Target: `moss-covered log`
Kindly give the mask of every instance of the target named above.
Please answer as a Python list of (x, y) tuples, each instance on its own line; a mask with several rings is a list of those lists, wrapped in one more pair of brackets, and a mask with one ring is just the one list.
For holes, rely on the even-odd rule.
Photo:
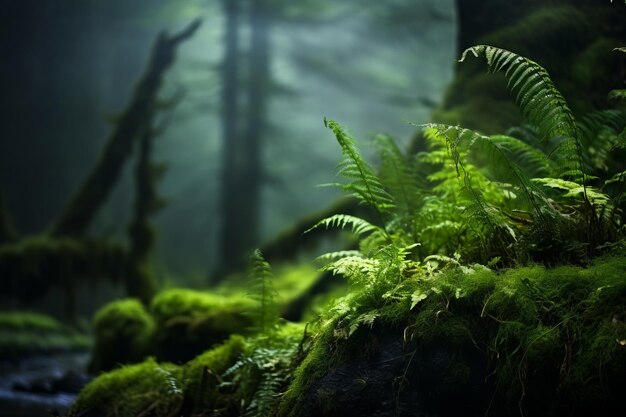
[(152, 120), (145, 129), (139, 140), (139, 153), (135, 170), (135, 191), (134, 216), (129, 228), (129, 235), (131, 243), (126, 281), (127, 294), (131, 297), (138, 297), (143, 303), (148, 304), (156, 290), (156, 284), (154, 276), (149, 267), (149, 257), (154, 244), (154, 231), (149, 222), (149, 217), (164, 206), (164, 201), (157, 193), (156, 184), (165, 172), (165, 165), (154, 163), (152, 157), (153, 140), (155, 136), (152, 126)]
[(17, 232), (14, 226), (11, 218), (2, 193), (0, 189), (0, 244), (7, 243), (15, 241), (18, 237)]
[(133, 145), (147, 125), (154, 112), (158, 93), (165, 73), (174, 62), (176, 50), (181, 43), (191, 37), (196, 31), (200, 25), (201, 21), (195, 21), (182, 31), (171, 36), (166, 33), (160, 33), (156, 40), (145, 72), (138, 84), (131, 100), (108, 140), (105, 148), (94, 168), (64, 210), (60, 217), (52, 226), (50, 232), (53, 236), (74, 235), (82, 235), (88, 228), (96, 213), (111, 191), (118, 179), (124, 164), (130, 155)]
[(23, 239), (15, 243), (0, 245), (0, 293), (6, 297), (14, 297), (21, 302), (31, 302), (37, 300), (53, 288), (64, 288), (71, 295), (80, 280), (92, 280), (104, 279), (116, 282), (123, 282), (127, 260), (127, 250), (118, 244), (101, 240), (64, 238), (52, 238), (43, 236)]

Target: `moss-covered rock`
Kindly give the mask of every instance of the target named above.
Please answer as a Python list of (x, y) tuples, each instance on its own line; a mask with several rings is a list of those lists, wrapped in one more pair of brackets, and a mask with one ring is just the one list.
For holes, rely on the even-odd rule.
[(140, 415), (150, 415), (163, 416), (172, 415), (181, 407), (183, 400), (183, 389), (182, 370), (177, 366), (169, 364), (160, 364), (151, 358), (138, 364), (127, 365), (99, 376), (85, 387), (70, 410), (67, 416), (100, 416), (133, 417)]
[(86, 386), (80, 394), (68, 413), (69, 417), (109, 416), (114, 417), (135, 417), (141, 415), (159, 416), (198, 415), (219, 408), (238, 406), (238, 402), (226, 394), (218, 392), (220, 377), (241, 355), (245, 348), (245, 341), (242, 336), (233, 335), (223, 344), (203, 353), (190, 362), (180, 366), (169, 363), (159, 363), (153, 358), (149, 358), (140, 363), (120, 367), (99, 376)]
[(111, 369), (120, 364), (136, 362), (140, 361), (152, 353), (155, 328), (155, 324), (153, 319), (138, 299), (126, 299), (111, 302), (97, 312), (94, 318), (94, 346), (90, 367), (90, 371), (95, 373)]
[(63, 325), (51, 317), (39, 314), (27, 312), (0, 312), (0, 360), (16, 360), (27, 356), (39, 354), (49, 354), (54, 352), (87, 349), (89, 345), (89, 338), (85, 335), (75, 331), (68, 327)]
[(244, 353), (246, 346), (244, 338), (238, 335), (233, 335), (223, 344), (201, 354), (185, 365), (184, 370), (185, 379), (188, 381), (186, 389), (187, 407), (194, 413), (202, 413), (202, 411), (238, 407), (238, 396), (233, 391), (225, 390), (219, 391), (222, 374)]
[[(282, 402), (279, 416), (393, 416), (399, 410), (406, 416), (435, 415), (439, 416), (480, 415), (489, 410), (490, 415), (576, 416), (607, 415), (619, 406), (620, 394), (626, 387), (623, 377), (626, 371), (626, 258), (602, 258), (586, 268), (566, 266), (551, 269), (538, 266), (511, 269), (498, 273), (482, 267), (447, 272), (428, 279), (418, 279), (409, 283), (408, 295), (388, 302), (385, 308), (380, 308), (371, 328), (362, 325), (348, 337), (344, 330), (346, 309), (325, 322), (310, 353), (295, 372), (293, 381)], [(360, 305), (357, 297), (352, 299), (352, 309), (367, 311), (371, 307)]]
[(155, 297), (151, 305), (151, 311), (156, 323), (156, 353), (159, 358), (179, 363), (190, 360), (207, 349), (236, 333), (246, 332), (254, 324), (250, 314), (256, 304), (243, 296), (224, 297), (205, 292), (183, 289), (170, 289), (162, 292)]

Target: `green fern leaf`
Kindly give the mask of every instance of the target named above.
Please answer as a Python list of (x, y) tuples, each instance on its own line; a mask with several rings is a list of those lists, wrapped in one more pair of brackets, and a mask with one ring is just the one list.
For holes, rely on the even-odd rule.
[(307, 233), (320, 227), (325, 227), (326, 229), (335, 228), (345, 229), (346, 227), (350, 227), (352, 232), (359, 236), (376, 231), (381, 231), (379, 227), (372, 224), (363, 219), (354, 216), (343, 214), (336, 214), (320, 221), (305, 232)]
[(390, 211), (395, 205), (392, 199), (369, 164), (364, 160), (359, 151), (354, 140), (336, 121), (324, 119), (325, 126), (332, 130), (341, 148), (344, 159), (338, 166), (338, 174), (351, 181), (343, 184), (334, 184), (342, 189), (350, 193), (361, 202), (370, 206), (376, 210), (382, 218), (383, 213)]
[(477, 45), (464, 51), (459, 62), (463, 62), (469, 52), (478, 57), (484, 57), (487, 61), (491, 72), (503, 72), (508, 81), (508, 86), (516, 96), (516, 100), (526, 119), (531, 123), (537, 126), (544, 141), (548, 140), (554, 137), (574, 137), (576, 133), (575, 120), (564, 98), (551, 81), (548, 73), (542, 66), (531, 60), (506, 50), (486, 45)]
[(621, 101), (625, 101), (626, 99), (626, 89), (614, 89), (609, 92), (608, 96), (609, 100)]
[(252, 256), (252, 288), (250, 293), (250, 297), (259, 303), (258, 310), (252, 315), (255, 322), (255, 331), (269, 338), (276, 326), (279, 320), (279, 309), (277, 301), (278, 294), (273, 285), (273, 276), (270, 265), (264, 258), (260, 250), (256, 249)]

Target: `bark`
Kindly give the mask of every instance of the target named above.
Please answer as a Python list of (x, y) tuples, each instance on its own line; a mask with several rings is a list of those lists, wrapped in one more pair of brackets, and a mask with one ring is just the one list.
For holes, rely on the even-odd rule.
[(240, 0), (222, 0), (222, 5), (226, 20), (224, 40), (224, 55), (221, 69), (222, 87), (222, 106), (221, 113), (222, 135), (222, 161), (220, 185), (221, 224), (220, 237), (220, 256), (221, 268), (230, 269), (236, 266), (241, 252), (240, 243), (240, 232), (239, 228), (240, 220), (238, 199), (240, 183), (240, 172), (244, 164), (239, 160), (244, 149), (238, 129), (239, 66), (239, 26)]
[(149, 218), (163, 206), (163, 201), (159, 196), (156, 189), (156, 184), (165, 171), (165, 165), (152, 163), (152, 155), (153, 141), (155, 135), (151, 127), (147, 127), (140, 139), (139, 146), (139, 153), (135, 173), (135, 186), (136, 192), (134, 208), (134, 216), (129, 229), (131, 247), (129, 253), (128, 271), (126, 278), (127, 295), (140, 299), (145, 304), (149, 303), (156, 290), (156, 283), (153, 275), (148, 267), (150, 254), (154, 245), (155, 233), (149, 222)]
[[(237, 87), (239, 66), (238, 58), (237, 3), (230, 0), (224, 6), (226, 17), (225, 53), (223, 67), (223, 107), (222, 112), (223, 133), (222, 204), (222, 225), (220, 245), (220, 263), (219, 272), (223, 274), (244, 267), (251, 251), (258, 243), (260, 201), (264, 175), (262, 160), (263, 139), (265, 135), (267, 122), (267, 108), (269, 97), (271, 48), (269, 36), (271, 23), (270, 8), (265, 0), (254, 1), (250, 6), (249, 16), (250, 38), (250, 47), (246, 64), (248, 77), (245, 91), (241, 92)], [(237, 132), (237, 98), (245, 93), (246, 106), (243, 110), (246, 122), (244, 133)]]
[(242, 245), (244, 249), (249, 250), (258, 243), (259, 215), (261, 188), (263, 183), (264, 173), (262, 161), (262, 152), (267, 125), (270, 78), (270, 29), (271, 21), (269, 8), (266, 0), (260, 1), (253, 1), (250, 17), (251, 38), (249, 64), (247, 132), (245, 136), (245, 162), (242, 181), (243, 193), (242, 215), (243, 223), (242, 228), (244, 239)]
[(155, 103), (164, 75), (174, 62), (176, 50), (181, 43), (191, 37), (202, 23), (198, 19), (178, 34), (170, 36), (166, 33), (159, 34), (153, 47), (152, 52), (146, 71), (136, 87), (135, 93), (117, 125), (108, 140), (103, 153), (90, 174), (66, 207), (58, 220), (52, 226), (49, 233), (53, 236), (61, 236), (66, 235), (77, 236), (84, 235), (100, 207), (107, 198), (118, 179), (125, 163), (129, 157), (134, 143), (154, 111)]

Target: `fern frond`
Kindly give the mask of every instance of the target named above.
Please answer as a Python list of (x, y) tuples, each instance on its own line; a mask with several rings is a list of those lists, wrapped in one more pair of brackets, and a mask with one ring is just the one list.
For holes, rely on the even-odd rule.
[(605, 207), (610, 201), (609, 196), (594, 188), (589, 186), (584, 186), (576, 182), (564, 180), (559, 178), (533, 178), (533, 181), (541, 184), (547, 187), (564, 191), (563, 197), (578, 198), (582, 200), (586, 198), (591, 204), (597, 207)]
[(344, 214), (336, 214), (320, 221), (310, 228), (305, 233), (309, 232), (320, 227), (325, 227), (326, 229), (335, 228), (345, 229), (346, 227), (350, 227), (352, 232), (359, 236), (376, 231), (380, 231), (382, 229), (372, 224), (361, 218)]
[(609, 92), (608, 97), (609, 100), (620, 101), (626, 101), (626, 89), (614, 89)]
[(255, 330), (262, 335), (269, 336), (271, 331), (275, 328), (279, 320), (279, 309), (277, 301), (278, 294), (273, 285), (273, 276), (270, 265), (264, 258), (260, 250), (256, 249), (252, 256), (252, 287), (249, 296), (259, 303), (258, 310), (252, 315), (255, 322)]
[(424, 179), (419, 177), (417, 171), (413, 165), (411, 160), (401, 151), (392, 137), (385, 135), (378, 135), (376, 138), (376, 144), (380, 154), (381, 159), (380, 176), (381, 181), (388, 190), (398, 208), (407, 213), (416, 213), (421, 191), (418, 185), (420, 182), (425, 183)]
[(614, 51), (623, 52), (621, 53), (626, 53), (626, 47), (617, 47), (619, 48), (614, 48)]
[(379, 213), (382, 221), (382, 215), (392, 209), (395, 205), (392, 199), (369, 164), (364, 160), (359, 151), (354, 140), (336, 121), (324, 119), (324, 124), (333, 131), (338, 142), (341, 147), (344, 158), (338, 166), (338, 174), (350, 180), (348, 183), (336, 184), (340, 188), (350, 193), (362, 203), (369, 205)]
[(350, 257), (363, 257), (362, 252), (355, 250), (346, 250), (344, 251), (339, 251), (331, 252), (318, 256), (315, 260), (316, 263), (321, 263), (325, 264), (326, 263), (335, 261), (343, 258)]
[(490, 142), (495, 144), (514, 159), (515, 163), (525, 171), (530, 172), (534, 175), (548, 175), (555, 170), (555, 164), (546, 154), (536, 147), (514, 137), (503, 135), (494, 135), (489, 138)]
[[(544, 169), (551, 170), (551, 165), (547, 157), (540, 152), (514, 138), (501, 135), (489, 137), (469, 129), (439, 124), (427, 124), (422, 126), (433, 130), (447, 141), (454, 161), (457, 167), (457, 172), (461, 167), (468, 189), (472, 188), (467, 174), (460, 160), (459, 146), (464, 143), (467, 149), (480, 145), (487, 148), (490, 152), (489, 164), (497, 168), (503, 168), (506, 175), (519, 186), (527, 200), (539, 216), (541, 216), (541, 207), (537, 200), (537, 192), (527, 175), (522, 171), (517, 163), (511, 159), (510, 155), (515, 152), (519, 154), (517, 158), (523, 157)], [(475, 199), (475, 191), (470, 190), (473, 201), (481, 207), (483, 205)], [(483, 217), (487, 214), (483, 213)]]
[(537, 126), (544, 142), (556, 136), (567, 137), (574, 137), (576, 133), (575, 119), (564, 98), (554, 85), (545, 69), (534, 61), (516, 54), (510, 51), (487, 45), (479, 45), (469, 48), (463, 52), (460, 62), (466, 60), (466, 55), (470, 52), (476, 57), (482, 57), (486, 59), (491, 72), (503, 72), (508, 81), (508, 87), (516, 96), (516, 100), (526, 119), (531, 123)]
[(587, 139), (588, 143), (592, 144), (594, 140), (601, 131), (608, 130), (618, 134), (626, 125), (626, 116), (625, 112), (618, 110), (602, 110), (600, 111), (592, 112), (584, 117), (577, 123), (579, 131), (582, 135), (582, 138)]

